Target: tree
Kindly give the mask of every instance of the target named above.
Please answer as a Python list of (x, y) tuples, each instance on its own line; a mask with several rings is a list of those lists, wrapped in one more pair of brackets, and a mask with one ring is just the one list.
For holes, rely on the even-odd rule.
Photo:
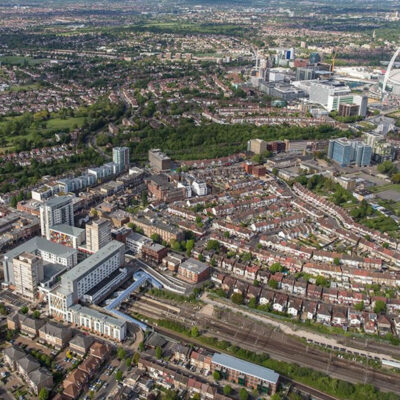
[(391, 178), (393, 183), (395, 184), (399, 184), (400, 182), (400, 173), (395, 173)]
[(191, 240), (187, 240), (186, 245), (186, 252), (188, 257), (189, 257), (191, 253), (195, 243), (193, 239), (189, 239)]
[(276, 262), (277, 263), (273, 263), (269, 268), (270, 272), (273, 274), (277, 273), (278, 272), (282, 272), (284, 269), (282, 265), (280, 263)]
[(128, 368), (130, 368), (132, 364), (132, 358), (128, 357), (125, 361), (127, 369)]
[(219, 241), (215, 240), (209, 240), (207, 244), (207, 250), (216, 250), (214, 251), (218, 252), (220, 248), (220, 244)]
[(386, 311), (386, 306), (385, 302), (381, 300), (378, 300), (375, 302), (374, 311), (377, 314), (379, 314)]
[(17, 206), (18, 201), (16, 197), (17, 196), (12, 196), (11, 200), (10, 201), (10, 206), (14, 208), (18, 207)]
[(161, 359), (162, 357), (162, 350), (160, 346), (157, 346), (155, 350), (155, 355), (157, 359)]
[(330, 285), (330, 284), (329, 280), (325, 277), (321, 275), (318, 275), (316, 279), (316, 285), (318, 286), (329, 287)]
[(337, 257), (335, 257), (333, 261), (335, 265), (339, 266), (340, 264), (340, 259)]
[(27, 314), (29, 310), (27, 306), (23, 306), (22, 308), (21, 306), (20, 312), (23, 314)]
[(229, 385), (225, 385), (223, 389), (223, 392), (225, 396), (229, 396), (231, 394), (232, 390), (231, 386)]
[(385, 174), (389, 176), (391, 176), (396, 173), (397, 169), (396, 167), (391, 161), (387, 160), (378, 165), (377, 169), (379, 173)]
[(49, 396), (48, 390), (47, 389), (43, 387), (40, 391), (38, 395), (38, 399), (41, 400), (47, 400)]
[(36, 310), (35, 310), (32, 315), (34, 319), (39, 319), (40, 317), (40, 311)]
[(214, 370), (216, 371), (213, 372), (213, 378), (217, 381), (219, 381), (221, 378), (219, 371)]
[(248, 400), (249, 396), (249, 395), (246, 389), (245, 388), (241, 388), (239, 392), (239, 399), (242, 400)]
[(115, 374), (115, 379), (119, 382), (121, 382), (123, 378), (123, 374), (121, 370), (118, 369)]
[(279, 284), (278, 283), (276, 280), (272, 279), (271, 278), (268, 282), (268, 286), (269, 286), (274, 289), (278, 289)]
[(160, 235), (156, 233), (155, 233), (151, 235), (151, 239), (156, 243), (161, 243), (162, 240)]
[(199, 330), (197, 326), (193, 326), (191, 330), (191, 336), (194, 337), (198, 337), (199, 335)]
[(248, 307), (252, 308), (256, 308), (257, 304), (257, 301), (255, 297), (253, 297), (249, 300), (248, 305)]
[(3, 303), (0, 303), (0, 314), (2, 315), (6, 315), (8, 314), (7, 309)]
[(237, 305), (243, 304), (243, 295), (239, 293), (234, 293), (231, 297), (231, 301), (235, 304), (239, 304)]
[(140, 355), (139, 353), (135, 353), (132, 359), (132, 363), (135, 365), (137, 365), (140, 359)]
[(140, 352), (141, 350), (141, 352), (145, 350), (145, 346), (143, 341), (141, 343), (140, 341), (138, 348)]
[(360, 302), (356, 304), (355, 304), (354, 308), (358, 311), (363, 311), (364, 309), (364, 301), (362, 301)]
[(201, 400), (201, 397), (199, 393), (195, 393), (192, 397), (191, 399), (194, 400)]
[(126, 352), (124, 348), (120, 347), (118, 347), (117, 352), (117, 356), (119, 360), (121, 360), (125, 358), (126, 356)]

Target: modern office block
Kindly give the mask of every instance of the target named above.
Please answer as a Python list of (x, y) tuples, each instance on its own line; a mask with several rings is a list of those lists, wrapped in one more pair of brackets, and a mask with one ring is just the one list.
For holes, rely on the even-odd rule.
[(372, 154), (372, 148), (368, 145), (361, 141), (354, 140), (352, 141), (345, 138), (329, 140), (328, 154), (328, 158), (332, 159), (343, 167), (348, 166), (354, 163), (358, 166), (369, 166), (371, 162)]
[(120, 172), (126, 170), (129, 166), (129, 148), (127, 147), (117, 147), (113, 148), (113, 162), (118, 165), (119, 169)]
[(159, 149), (151, 149), (153, 150), (149, 150), (148, 157), (149, 155), (149, 160), (151, 168), (157, 171), (162, 171), (171, 169), (172, 165), (172, 162), (170, 158), (166, 155)]

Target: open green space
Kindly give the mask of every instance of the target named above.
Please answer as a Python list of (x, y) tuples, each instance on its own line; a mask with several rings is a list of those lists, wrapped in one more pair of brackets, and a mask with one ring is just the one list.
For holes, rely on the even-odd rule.
[(45, 59), (36, 59), (31, 57), (17, 56), (0, 56), (0, 63), (12, 65), (21, 65), (19, 66), (28, 65), (33, 65), (42, 63), (47, 60)]
[(370, 190), (375, 193), (379, 193), (388, 190), (393, 190), (399, 192), (400, 192), (400, 184), (388, 184), (386, 185), (371, 187)]
[(69, 132), (76, 128), (82, 127), (85, 117), (69, 117), (61, 118), (56, 114), (51, 114), (47, 120), (41, 120), (35, 119), (35, 116), (25, 114), (21, 116), (7, 117), (0, 121), (0, 154), (6, 151), (23, 150), (27, 150), (31, 147), (42, 147), (52, 143), (54, 140), (54, 134), (58, 132)]

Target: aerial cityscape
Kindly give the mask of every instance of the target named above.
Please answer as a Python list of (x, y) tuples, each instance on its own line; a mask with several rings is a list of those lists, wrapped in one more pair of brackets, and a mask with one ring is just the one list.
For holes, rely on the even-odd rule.
[(0, 400), (43, 400), (400, 400), (400, 0), (69, 0), (0, 0)]

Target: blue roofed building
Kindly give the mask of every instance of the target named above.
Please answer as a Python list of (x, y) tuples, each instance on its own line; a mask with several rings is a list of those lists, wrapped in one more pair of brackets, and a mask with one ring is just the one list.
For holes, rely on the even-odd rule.
[(218, 371), (222, 379), (236, 383), (271, 395), (275, 393), (276, 391), (279, 379), (279, 374), (272, 370), (228, 355), (215, 353), (212, 358), (211, 363), (211, 372)]

